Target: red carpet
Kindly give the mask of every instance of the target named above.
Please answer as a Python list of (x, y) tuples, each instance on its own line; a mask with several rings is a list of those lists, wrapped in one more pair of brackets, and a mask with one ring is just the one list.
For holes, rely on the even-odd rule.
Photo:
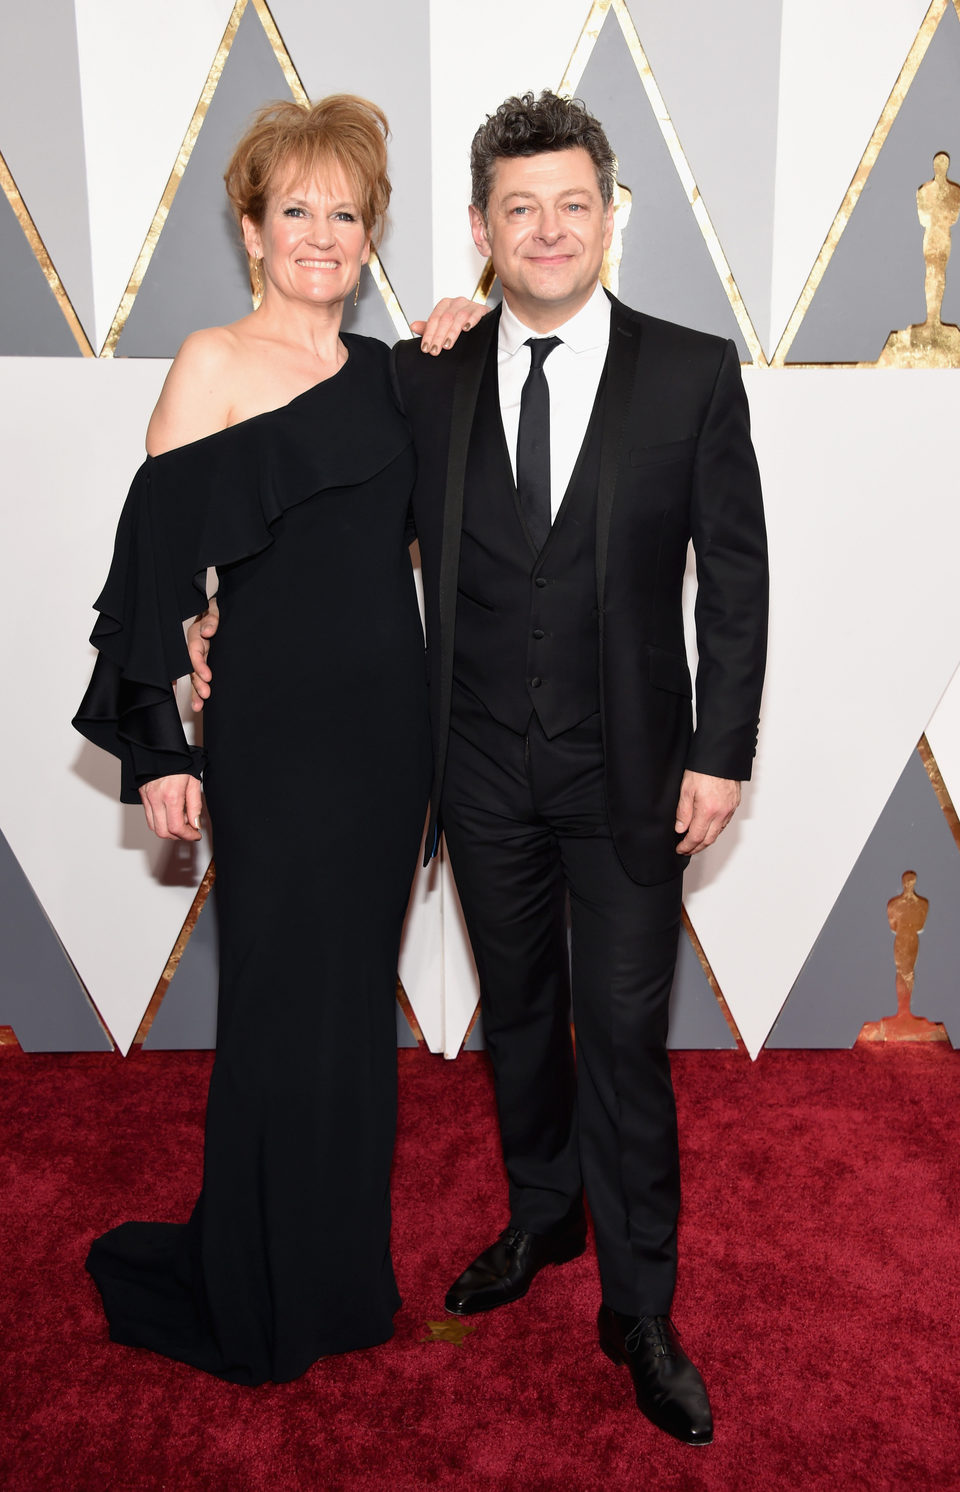
[(2, 1273), (0, 1483), (8, 1492), (138, 1492), (142, 1489), (211, 1489), (215, 1492), (418, 1492), (421, 1488), (510, 1489), (779, 1492), (783, 1489), (951, 1489), (960, 1487), (957, 1183), (960, 1056), (939, 1046), (840, 1053), (764, 1053), (757, 1065), (732, 1052), (674, 1055), (686, 1181), (676, 1322), (711, 1388), (718, 1431), (713, 1447), (688, 1450), (653, 1430), (633, 1409), (629, 1378), (599, 1355), (594, 1324), (598, 1295), (593, 1254), (540, 1276), (526, 1300), (481, 1318), (462, 1346), (424, 1340), (451, 1278), (502, 1226), (502, 1183), (485, 1058), (468, 1055), (452, 1065), (421, 1051), (401, 1052), (401, 1128), (395, 1175), (395, 1260), (405, 1303), (392, 1344), (320, 1363), (298, 1383), (252, 1390), (232, 1387), (177, 1364), (109, 1344), (94, 1287), (82, 1269), (90, 1236), (128, 1217), (185, 1218), (199, 1182), (202, 1109), (210, 1058), (200, 1054), (30, 1056), (0, 1048)]

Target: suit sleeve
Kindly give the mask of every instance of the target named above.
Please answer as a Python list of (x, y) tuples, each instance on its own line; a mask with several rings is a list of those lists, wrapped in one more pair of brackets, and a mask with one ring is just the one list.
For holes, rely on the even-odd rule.
[(735, 344), (727, 343), (700, 433), (694, 470), (691, 520), (698, 584), (695, 618), (699, 659), (696, 686), (697, 724), (686, 765), (688, 769), (730, 779), (748, 780), (756, 747), (765, 660), (768, 605), (767, 549), (759, 473), (750, 435), (750, 417)]
[[(392, 396), (397, 407), (406, 418), (406, 411), (401, 389), (401, 380), (399, 370), (399, 353), (409, 339), (404, 339), (394, 345), (390, 352), (389, 359), (389, 372)], [(408, 546), (414, 543), (417, 539), (417, 532), (412, 499), (408, 507), (405, 527), (405, 541)]]

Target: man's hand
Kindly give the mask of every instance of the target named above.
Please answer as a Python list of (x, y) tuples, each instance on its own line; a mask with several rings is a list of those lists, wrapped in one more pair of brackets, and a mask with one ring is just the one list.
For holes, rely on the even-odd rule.
[(202, 803), (200, 781), (187, 773), (156, 778), (139, 789), (149, 827), (160, 839), (178, 839), (186, 841), (196, 841), (202, 837), (199, 826)]
[(215, 634), (219, 625), (219, 612), (215, 600), (210, 599), (208, 610), (192, 622), (187, 632), (187, 646), (193, 669), (191, 676), (192, 693), (191, 708), (198, 712), (202, 710), (204, 701), (210, 697), (212, 674), (207, 662), (210, 640)]
[(443, 298), (434, 308), (426, 322), (418, 321), (410, 323), (412, 332), (421, 334), (421, 351), (434, 356), (453, 346), (462, 331), (468, 330), (475, 326), (491, 308), (463, 297)]
[(739, 781), (711, 776), (687, 770), (683, 776), (677, 809), (675, 830), (685, 836), (677, 846), (677, 854), (695, 854), (712, 845), (729, 822), (740, 802), (741, 790)]

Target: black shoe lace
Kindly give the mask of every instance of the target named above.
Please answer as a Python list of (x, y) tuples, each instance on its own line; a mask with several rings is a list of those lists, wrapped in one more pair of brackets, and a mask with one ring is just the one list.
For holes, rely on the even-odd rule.
[(512, 1252), (516, 1252), (521, 1242), (524, 1235), (524, 1230), (511, 1226), (504, 1230), (501, 1236), (501, 1240), (508, 1251)]
[(646, 1316), (640, 1318), (624, 1339), (624, 1345), (629, 1353), (636, 1352), (642, 1338), (646, 1337), (656, 1356), (672, 1357), (676, 1355), (674, 1344), (668, 1331), (668, 1327), (679, 1337), (672, 1320), (668, 1317), (658, 1316), (654, 1317)]

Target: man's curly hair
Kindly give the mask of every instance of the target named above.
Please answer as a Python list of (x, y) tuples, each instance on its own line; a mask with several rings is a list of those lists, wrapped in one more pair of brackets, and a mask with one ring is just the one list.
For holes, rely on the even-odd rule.
[(600, 122), (588, 113), (582, 100), (562, 98), (545, 89), (537, 99), (532, 93), (507, 98), (476, 132), (471, 147), (472, 203), (486, 221), (494, 170), (498, 159), (528, 156), (580, 147), (586, 150), (595, 168), (601, 197), (605, 208), (612, 201), (618, 162)]

